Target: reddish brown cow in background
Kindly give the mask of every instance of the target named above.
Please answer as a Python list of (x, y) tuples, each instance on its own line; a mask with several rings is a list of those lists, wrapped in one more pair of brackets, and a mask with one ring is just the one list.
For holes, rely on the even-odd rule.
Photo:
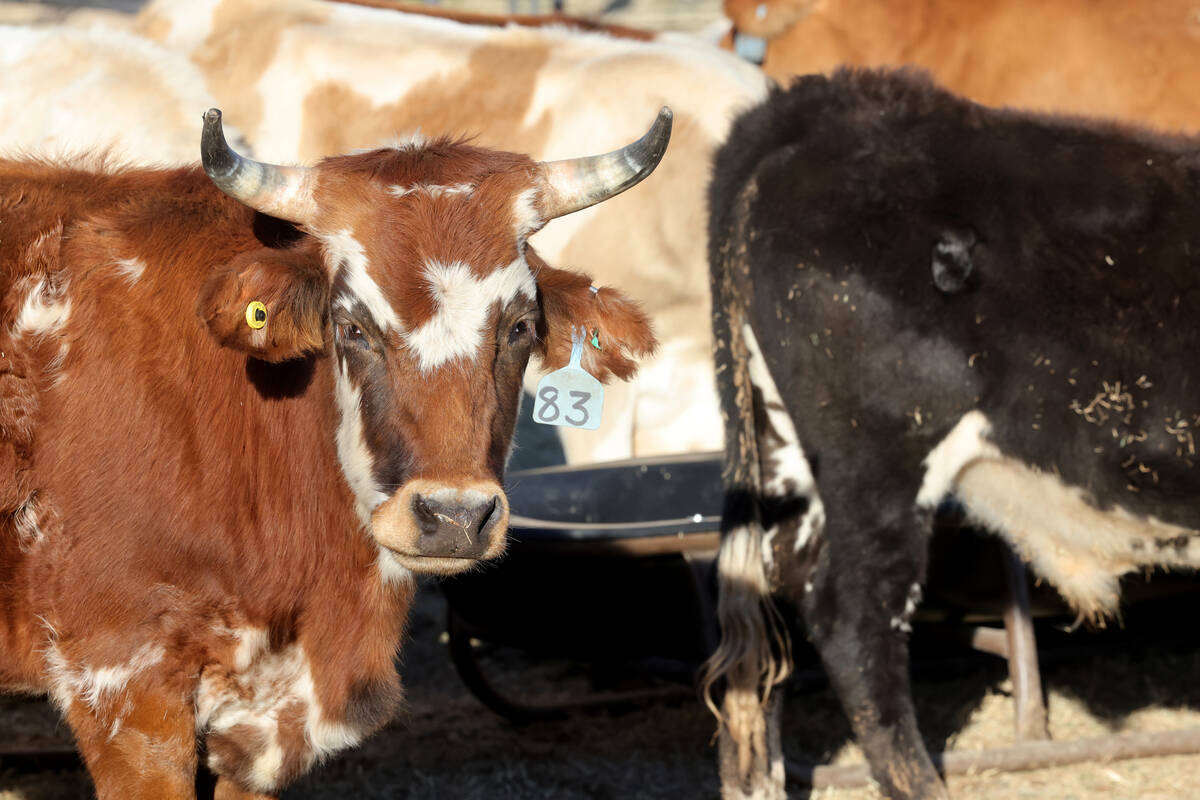
[(8, 463), (0, 497), (0, 687), (50, 694), (64, 711), (102, 798), (193, 798), (200, 752), (218, 778), (217, 797), (273, 792), (323, 756), (355, 744), (390, 718), (402, 694), (393, 662), (414, 588), (413, 572), (456, 572), (503, 551), (508, 511), (500, 482), (527, 358), (536, 352), (548, 368), (566, 363), (572, 324), (598, 329), (603, 349), (588, 348), (584, 366), (597, 377), (629, 377), (655, 343), (641, 310), (613, 289), (591, 290), (588, 277), (548, 267), (524, 241), (550, 219), (604, 200), (645, 177), (663, 155), (671, 123), (665, 110), (647, 136), (610, 156), (544, 163), (444, 140), (327, 159), (314, 168), (282, 168), (245, 160), (227, 147), (216, 110), (205, 116), (205, 170), (122, 170), (0, 160), (0, 275), (4, 288), (0, 384), (0, 446)]
[(1200, 9), (1193, 0), (941, 0), (725, 0), (725, 11), (735, 31), (723, 42), (728, 48), (739, 34), (744, 48), (764, 48), (763, 69), (783, 82), (795, 75), (829, 71), (840, 65), (875, 66), (914, 64), (927, 68), (944, 87), (986, 104), (1126, 118), (1170, 130), (1200, 130), (1200, 97), (1194, 90), (1194, 77), (1200, 74)]

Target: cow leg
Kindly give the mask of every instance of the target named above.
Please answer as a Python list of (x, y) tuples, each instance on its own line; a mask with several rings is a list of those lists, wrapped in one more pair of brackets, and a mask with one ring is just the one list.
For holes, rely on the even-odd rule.
[(90, 703), (78, 697), (71, 700), (67, 710), (67, 719), (75, 735), (79, 749), (95, 785), (97, 800), (194, 800), (197, 757), (193, 715), (189, 706), (181, 701), (181, 695), (164, 690), (125, 692)]
[(276, 800), (276, 795), (270, 795), (251, 792), (243, 789), (231, 780), (222, 776), (217, 776), (216, 783), (212, 800)]
[(846, 505), (830, 511), (826, 529), (828, 536), (812, 571), (800, 585), (788, 580), (789, 588), (803, 610), (811, 638), (869, 764), (871, 773), (885, 795), (892, 798), (946, 798), (946, 790), (920, 737), (910, 688), (908, 637), (910, 617), (919, 598), (927, 557), (927, 538), (913, 519), (893, 526), (848, 528), (844, 522), (857, 516)]

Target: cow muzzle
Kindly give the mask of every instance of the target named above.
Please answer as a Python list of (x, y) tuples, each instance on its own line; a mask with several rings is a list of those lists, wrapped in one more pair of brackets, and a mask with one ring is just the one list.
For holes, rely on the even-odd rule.
[(482, 482), (459, 488), (428, 480), (411, 480), (372, 514), (373, 534), (379, 543), (389, 549), (403, 566), (417, 573), (449, 575), (464, 571), (479, 562), (499, 556), (505, 550), (509, 513), (508, 501), (500, 486), (492, 482)]

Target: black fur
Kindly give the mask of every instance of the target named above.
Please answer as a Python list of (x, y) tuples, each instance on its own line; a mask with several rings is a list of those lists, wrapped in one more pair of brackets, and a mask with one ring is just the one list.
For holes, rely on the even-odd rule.
[[(1164, 430), (1163, 419), (1198, 413), (1200, 309), (1200, 140), (1155, 135), (1110, 123), (989, 109), (950, 95), (917, 72), (847, 71), (799, 79), (738, 119), (717, 158), (710, 193), (710, 240), (719, 382), (727, 423), (739, 419), (730, 379), (729, 319), (746, 314), (811, 461), (820, 460), (819, 490), (828, 517), (819, 558), (776, 565), (777, 591), (799, 608), (881, 786), (892, 797), (918, 797), (943, 791), (917, 733), (908, 684), (906, 638), (892, 620), (902, 614), (911, 584), (924, 581), (931, 516), (914, 510), (925, 457), (967, 411), (980, 408), (994, 424), (993, 437), (1001, 451), (1083, 488), (1101, 508), (1116, 505), (1186, 527), (1200, 527), (1200, 474), (1193, 458)], [(1130, 388), (1136, 401), (1098, 425), (1079, 413), (1107, 381)]]

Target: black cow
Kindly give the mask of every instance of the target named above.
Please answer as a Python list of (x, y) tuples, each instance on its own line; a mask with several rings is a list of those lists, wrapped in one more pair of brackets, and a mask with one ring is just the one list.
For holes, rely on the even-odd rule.
[(831, 77), (805, 77), (740, 117), (717, 158), (711, 192), (710, 244), (719, 381), (727, 425), (726, 501), (721, 560), (723, 641), (708, 675), (724, 682), (722, 769), (727, 796), (782, 794), (775, 705), (762, 697), (787, 670), (787, 640), (768, 594), (800, 612), (880, 786), (891, 797), (943, 797), (946, 792), (918, 736), (907, 669), (909, 619), (920, 600), (933, 515), (948, 500), (965, 509), (967, 521), (999, 534), (1085, 618), (1102, 618), (1118, 610), (1120, 575), (1154, 565), (1194, 567), (1200, 556), (1200, 483), (1195, 440), (1200, 414), (1200, 142), (1101, 122), (986, 108), (951, 95), (913, 71), (839, 71)]

